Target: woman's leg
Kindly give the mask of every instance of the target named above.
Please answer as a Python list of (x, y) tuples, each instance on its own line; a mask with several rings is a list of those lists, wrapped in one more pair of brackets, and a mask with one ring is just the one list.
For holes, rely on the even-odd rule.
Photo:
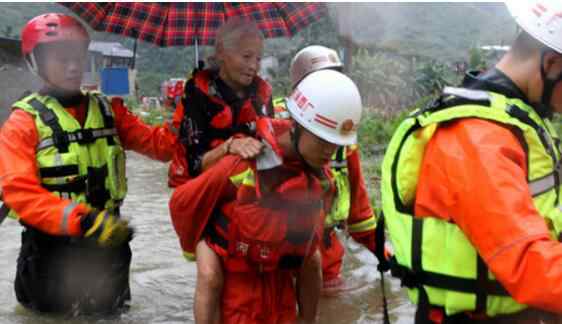
[(223, 271), (220, 258), (207, 244), (204, 240), (201, 240), (196, 247), (197, 278), (194, 302), (194, 310), (195, 322), (198, 324), (220, 324), (220, 302), (223, 285)]

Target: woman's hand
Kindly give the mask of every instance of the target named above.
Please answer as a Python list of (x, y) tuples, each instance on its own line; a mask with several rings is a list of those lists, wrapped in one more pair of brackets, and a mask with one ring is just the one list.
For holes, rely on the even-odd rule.
[(259, 154), (260, 154), (264, 146), (261, 142), (256, 139), (252, 137), (246, 137), (242, 138), (234, 138), (229, 144), (227, 148), (227, 154), (234, 154), (239, 156), (245, 159), (249, 159), (254, 158)]

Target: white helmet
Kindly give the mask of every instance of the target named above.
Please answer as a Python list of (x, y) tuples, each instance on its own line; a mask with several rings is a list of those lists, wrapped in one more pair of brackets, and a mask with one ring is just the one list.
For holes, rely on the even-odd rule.
[(519, 26), (526, 32), (539, 41), (559, 53), (562, 53), (562, 1), (558, 0), (506, 0), (506, 5), (509, 11), (516, 21)]
[(318, 45), (312, 45), (304, 48), (297, 53), (291, 61), (290, 72), (291, 86), (293, 88), (307, 75), (315, 71), (326, 69), (341, 69), (343, 65), (336, 51), (326, 47)]
[(357, 87), (353, 81), (342, 73), (332, 70), (321, 70), (307, 75), (297, 86), (287, 101), (287, 107), (292, 118), (303, 127), (325, 141), (338, 145), (351, 145), (357, 142), (357, 128), (361, 118), (362, 110), (361, 98)]

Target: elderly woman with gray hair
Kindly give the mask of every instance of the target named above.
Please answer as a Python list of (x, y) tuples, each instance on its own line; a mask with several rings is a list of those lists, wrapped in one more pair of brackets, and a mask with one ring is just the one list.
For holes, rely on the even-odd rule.
[[(262, 116), (272, 118), (271, 87), (257, 75), (263, 50), (263, 36), (254, 22), (241, 20), (230, 20), (217, 31), (215, 52), (209, 61), (211, 68), (195, 71), (185, 88), (185, 95), (179, 108), (179, 114), (183, 110), (180, 127), (179, 140), (181, 144), (170, 167), (169, 180), (170, 187), (176, 187), (197, 176), (215, 164), (226, 155), (237, 155), (245, 159), (252, 159), (262, 152), (263, 144), (255, 138), (256, 120)], [(197, 259), (197, 280), (194, 305), (195, 323), (221, 323), (219, 308), (223, 283), (223, 270), (219, 257), (209, 245), (215, 243), (211, 240), (200, 240), (195, 249), (195, 255), (184, 253), (188, 259)], [(298, 294), (301, 318), (307, 322), (313, 322), (316, 318), (319, 295), (322, 281), (320, 256), (316, 255), (297, 272), (299, 290)], [(212, 235), (206, 228), (206, 221), (194, 226), (207, 236)]]
[(253, 138), (255, 129), (255, 122), (258, 116), (264, 115), (268, 116), (272, 115), (271, 94), (271, 86), (257, 75), (263, 50), (263, 36), (255, 24), (247, 21), (235, 19), (229, 21), (217, 31), (215, 53), (209, 60), (211, 66), (204, 70), (195, 71), (192, 77), (186, 84), (184, 97), (174, 119), (181, 120), (179, 138), (181, 145), (179, 152), (170, 166), (169, 181), (171, 187), (175, 187), (189, 179), (197, 176), (227, 154), (236, 154), (244, 158), (253, 158), (261, 151), (261, 143)]

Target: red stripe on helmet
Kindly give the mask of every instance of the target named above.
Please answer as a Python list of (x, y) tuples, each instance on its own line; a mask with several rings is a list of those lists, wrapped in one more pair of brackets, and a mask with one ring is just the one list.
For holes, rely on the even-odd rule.
[(332, 126), (337, 126), (338, 123), (337, 122), (326, 117), (322, 115), (318, 114), (316, 114), (315, 118), (317, 118), (324, 121), (325, 122), (334, 125)]
[(316, 117), (314, 120), (316, 122), (332, 129), (336, 129), (336, 125), (331, 124), (324, 121)]

